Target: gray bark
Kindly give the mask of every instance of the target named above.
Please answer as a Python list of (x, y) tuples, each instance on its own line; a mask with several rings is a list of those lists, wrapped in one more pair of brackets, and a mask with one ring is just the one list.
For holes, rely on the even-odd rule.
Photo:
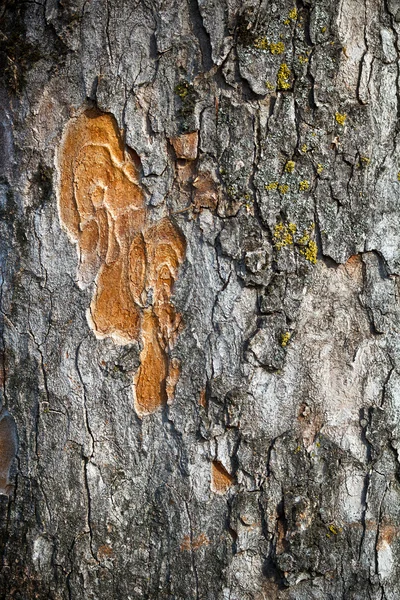
[(0, 212), (1, 317), (0, 358), (0, 599), (321, 600), (397, 600), (400, 596), (400, 317), (399, 294), (400, 242), (399, 65), (400, 1), (392, 0), (286, 0), (82, 0), (5, 1), (0, 9)]

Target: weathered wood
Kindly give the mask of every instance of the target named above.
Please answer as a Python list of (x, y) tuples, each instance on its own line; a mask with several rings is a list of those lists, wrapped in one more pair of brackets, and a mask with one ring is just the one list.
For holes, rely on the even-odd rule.
[(5, 0), (0, 9), (0, 272), (1, 276), (0, 363), (0, 598), (69, 600), (138, 599), (213, 600), (397, 600), (400, 596), (400, 341), (399, 275), (400, 257), (399, 50), (400, 2), (396, 0), (213, 1), (83, 0), (22, 2)]

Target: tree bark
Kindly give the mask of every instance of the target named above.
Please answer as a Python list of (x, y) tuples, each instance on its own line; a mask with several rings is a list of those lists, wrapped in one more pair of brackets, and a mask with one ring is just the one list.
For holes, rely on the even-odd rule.
[(1, 317), (0, 322), (0, 599), (103, 600), (111, 598), (197, 600), (397, 600), (400, 596), (400, 325), (399, 290), (400, 245), (399, 62), (400, 4), (399, 0), (185, 0), (38, 0), (34, 2), (4, 1), (0, 10), (0, 212)]

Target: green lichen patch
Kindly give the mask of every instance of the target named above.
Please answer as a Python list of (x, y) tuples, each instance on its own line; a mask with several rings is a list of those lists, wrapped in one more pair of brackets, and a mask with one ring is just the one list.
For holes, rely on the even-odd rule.
[(183, 119), (182, 128), (185, 132), (188, 128), (188, 124), (186, 121), (191, 117), (194, 112), (196, 101), (197, 96), (194, 87), (191, 83), (186, 80), (182, 80), (175, 86), (174, 91), (176, 95), (180, 100), (181, 104), (178, 110), (178, 115)]

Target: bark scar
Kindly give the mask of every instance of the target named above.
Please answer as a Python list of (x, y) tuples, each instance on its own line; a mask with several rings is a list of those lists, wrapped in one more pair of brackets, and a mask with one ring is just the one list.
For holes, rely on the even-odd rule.
[(151, 413), (172, 399), (179, 372), (176, 360), (169, 357), (182, 324), (181, 316), (176, 311), (171, 301), (172, 290), (186, 252), (186, 243), (182, 234), (168, 216), (156, 222), (150, 222), (140, 181), (140, 158), (124, 145), (114, 117), (93, 108), (68, 121), (58, 155), (59, 184), (58, 205), (61, 224), (79, 251), (78, 282), (82, 288), (95, 282), (95, 290), (88, 313), (89, 325), (98, 338), (110, 337), (119, 344), (126, 344), (136, 340), (142, 340), (139, 369), (134, 378), (134, 405), (139, 416)]

